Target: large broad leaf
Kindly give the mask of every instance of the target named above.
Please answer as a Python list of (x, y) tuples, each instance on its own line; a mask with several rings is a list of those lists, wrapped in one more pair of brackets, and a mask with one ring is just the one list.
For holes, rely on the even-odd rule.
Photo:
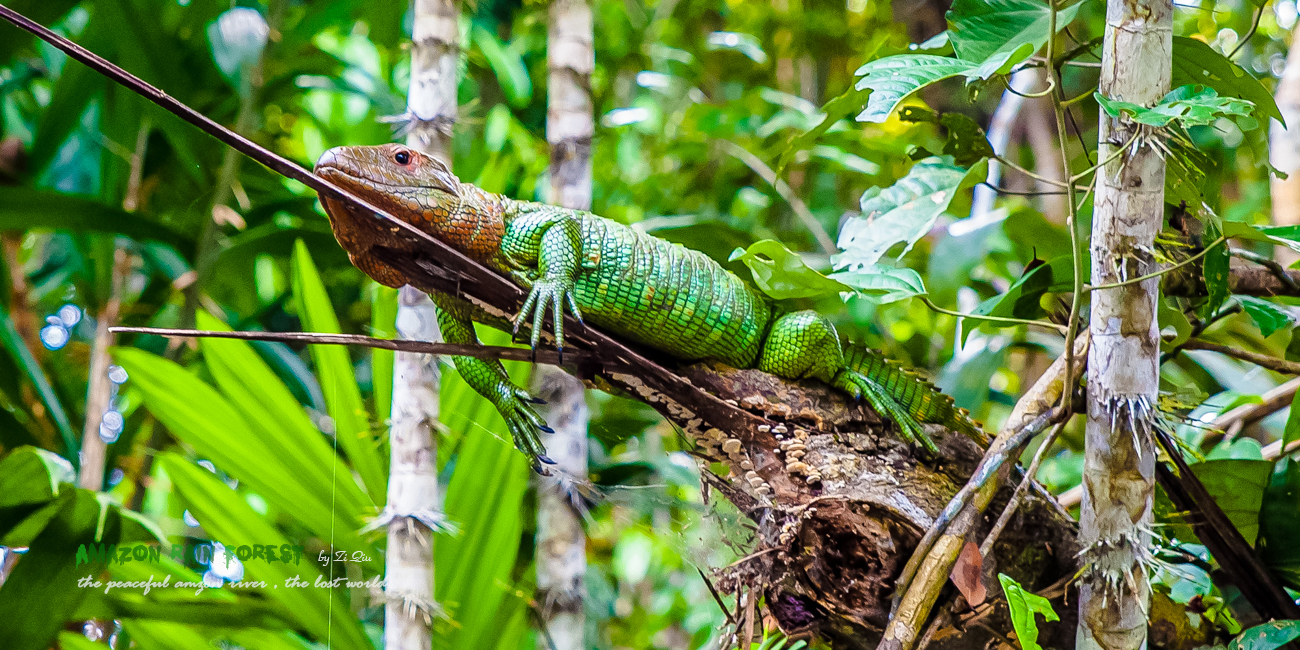
[[(319, 639), (331, 638), (333, 647), (350, 650), (370, 650), (372, 646), (348, 605), (335, 589), (312, 587), (290, 588), (287, 580), (296, 577), (312, 586), (321, 575), (314, 562), (305, 559), (296, 564), (255, 560), (244, 562), (244, 581), (264, 581), (267, 587), (253, 590), (283, 605), (301, 627)], [(257, 544), (274, 546), (291, 545), (290, 541), (264, 518), (252, 509), (246, 501), (209, 471), (178, 455), (166, 453), (159, 460), (172, 481), (177, 494), (213, 539), (229, 548)], [(279, 476), (282, 481), (291, 477)]]
[(1260, 509), (1273, 467), (1272, 461), (1237, 459), (1219, 459), (1192, 464), (1191, 469), (1204, 485), (1209, 493), (1250, 545), (1254, 545), (1260, 530)]
[(751, 245), (746, 249), (737, 248), (731, 255), (730, 261), (741, 261), (751, 270), (756, 285), (769, 296), (776, 299), (789, 299), (818, 297), (852, 290), (847, 285), (826, 276), (807, 266), (798, 254), (787, 249), (781, 242), (774, 240), (762, 240)]
[(856, 270), (874, 265), (894, 244), (905, 243), (903, 254), (930, 230), (938, 216), (943, 213), (962, 190), (984, 179), (987, 174), (987, 164), (982, 162), (967, 170), (953, 165), (949, 159), (934, 157), (917, 162), (907, 175), (888, 188), (871, 188), (861, 198), (861, 215), (847, 220), (840, 231), (837, 244), (843, 252), (831, 258), (836, 269)]
[(1189, 84), (1201, 84), (1211, 87), (1221, 96), (1243, 99), (1254, 103), (1257, 118), (1264, 119), (1271, 117), (1285, 124), (1283, 117), (1270, 92), (1257, 80), (1206, 43), (1195, 39), (1175, 36), (1173, 40), (1173, 60), (1171, 86), (1175, 88)]
[[(207, 366), (217, 384), (256, 436), (288, 474), (308, 492), (323, 500), (327, 494), (334, 505), (330, 510), (338, 515), (349, 531), (364, 525), (364, 517), (374, 514), (376, 507), (349, 475), (339, 479), (335, 466), (337, 458), (302, 407), (272, 370), (245, 341), (204, 337), (200, 342)], [(196, 314), (198, 328), (207, 330), (229, 331), (229, 327), (206, 312), (200, 311)], [(303, 521), (315, 533), (322, 534), (331, 528), (331, 520)]]
[[(1047, 4), (1031, 0), (956, 0), (947, 15), (950, 26), (950, 40), (959, 59), (979, 65), (972, 75), (984, 80), (995, 74), (1006, 74), (1016, 64), (1026, 59), (1045, 45), (1048, 39), (1050, 20), (1050, 10)], [(1082, 3), (1077, 3), (1056, 13), (1056, 30), (1060, 31), (1073, 21)]]
[(1023, 650), (1041, 650), (1041, 646), (1037, 643), (1038, 631), (1034, 615), (1039, 613), (1048, 621), (1058, 621), (1059, 619), (1047, 599), (1027, 591), (1018, 583), (1006, 575), (1000, 573), (998, 577), (1006, 597), (1017, 639)]
[(914, 269), (894, 267), (877, 264), (857, 270), (830, 274), (829, 278), (853, 288), (858, 296), (878, 304), (885, 304), (928, 293), (920, 275)]
[[(377, 500), (387, 493), (385, 459), (379, 452), (377, 439), (371, 434), (370, 421), (355, 379), (355, 373), (346, 347), (316, 344), (310, 348), (339, 444), (360, 476), (371, 498)], [(292, 262), (292, 280), (295, 303), (304, 328), (312, 332), (341, 333), (341, 329), (320, 276), (305, 245), (300, 240), (295, 246)]]
[[(114, 359), (129, 372), (131, 386), (142, 393), (145, 407), (177, 436), (224, 472), (237, 479), (323, 539), (334, 535), (336, 545), (349, 550), (372, 550), (355, 531), (361, 527), (366, 502), (356, 486), (346, 487), (353, 479), (345, 467), (335, 475), (334, 460), (305, 437), (320, 435), (312, 428), (309, 434), (294, 426), (293, 412), (263, 416), (280, 419), (283, 431), (264, 424), (255, 429), (230, 400), (174, 362), (138, 349), (118, 348), (113, 351)], [(224, 365), (214, 365), (218, 374), (229, 371)], [(248, 404), (248, 413), (259, 413), (256, 405)], [(267, 397), (273, 405), (283, 398)], [(239, 392), (241, 401), (254, 399)], [(289, 440), (293, 435), (305, 436), (300, 440)]]
[(887, 57), (867, 63), (854, 73), (863, 77), (854, 85), (857, 90), (872, 90), (867, 106), (855, 119), (865, 122), (884, 122), (898, 105), (909, 95), (928, 85), (951, 77), (968, 75), (977, 69), (977, 65), (955, 58), (921, 54), (906, 54)]

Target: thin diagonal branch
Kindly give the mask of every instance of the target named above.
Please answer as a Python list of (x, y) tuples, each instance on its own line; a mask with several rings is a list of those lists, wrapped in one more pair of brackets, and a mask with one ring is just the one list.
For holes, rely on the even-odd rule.
[(113, 333), (148, 334), (171, 338), (218, 338), (260, 341), (289, 342), (330, 345), (354, 345), (387, 350), (425, 354), (447, 355), (540, 363), (550, 365), (577, 365), (592, 358), (586, 353), (568, 352), (563, 364), (555, 351), (538, 349), (535, 354), (529, 349), (497, 346), (465, 345), (397, 339), (381, 339), (359, 335), (294, 332), (220, 331), (140, 327), (112, 327), (109, 331)]

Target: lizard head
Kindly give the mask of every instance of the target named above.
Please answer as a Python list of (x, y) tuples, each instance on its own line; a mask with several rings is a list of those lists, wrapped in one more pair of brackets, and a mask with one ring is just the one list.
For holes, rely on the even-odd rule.
[[(434, 158), (400, 144), (386, 144), (377, 146), (345, 146), (332, 148), (323, 153), (315, 165), (314, 173), (383, 209), (391, 214), (436, 236), (439, 222), (444, 222), (462, 194), (461, 183), (442, 163)], [(348, 213), (338, 201), (324, 198), (323, 203), (332, 218), (339, 219)]]
[[(313, 170), (317, 175), (364, 199), (399, 219), (477, 258), (491, 257), (498, 251), (504, 225), (499, 215), (484, 199), (485, 193), (471, 185), (460, 183), (445, 165), (431, 156), (399, 144), (386, 144), (375, 146), (345, 146), (332, 148), (321, 155)], [(351, 253), (378, 243), (387, 229), (369, 215), (350, 210), (343, 202), (322, 196), (322, 201), (339, 242)]]

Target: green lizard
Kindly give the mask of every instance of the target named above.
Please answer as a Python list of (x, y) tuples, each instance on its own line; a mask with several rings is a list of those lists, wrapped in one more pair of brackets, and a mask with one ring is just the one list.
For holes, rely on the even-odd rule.
[[(336, 147), (321, 155), (314, 172), (508, 276), (531, 291), (512, 324), (451, 294), (432, 294), (443, 336), (450, 343), (476, 344), (472, 321), (503, 328), (531, 321), (531, 344), (536, 350), (548, 311), (554, 322), (554, 343), (562, 353), (564, 345), (563, 314), (566, 309), (576, 317), (683, 360), (714, 359), (738, 368), (757, 368), (787, 379), (816, 378), (869, 403), (876, 411), (894, 421), (905, 439), (936, 449), (919, 422), (937, 423), (982, 440), (977, 428), (946, 394), (866, 348), (842, 346), (832, 322), (812, 310), (777, 313), (773, 301), (703, 254), (589, 213), (504, 197), (458, 181), (439, 161), (406, 147), (392, 145)], [(453, 356), (456, 368), (474, 389), (492, 402), (505, 418), (517, 447), (537, 460), (549, 462), (535, 430), (551, 431), (527, 403), (533, 401), (526, 391), (512, 384), (499, 361)], [(369, 214), (357, 214), (337, 200), (323, 199), (337, 239), (357, 267), (383, 285), (397, 287), (407, 283), (403, 275), (368, 253), (385, 238), (385, 228)]]

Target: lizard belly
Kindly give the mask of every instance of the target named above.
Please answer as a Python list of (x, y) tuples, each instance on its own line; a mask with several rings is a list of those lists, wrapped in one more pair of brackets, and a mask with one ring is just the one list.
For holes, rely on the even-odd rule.
[(638, 342), (687, 360), (710, 358), (738, 367), (753, 367), (771, 316), (771, 307), (765, 298), (704, 254), (648, 235), (600, 217), (583, 215), (583, 248), (587, 266), (577, 278), (576, 295), (586, 320), (622, 334)]

